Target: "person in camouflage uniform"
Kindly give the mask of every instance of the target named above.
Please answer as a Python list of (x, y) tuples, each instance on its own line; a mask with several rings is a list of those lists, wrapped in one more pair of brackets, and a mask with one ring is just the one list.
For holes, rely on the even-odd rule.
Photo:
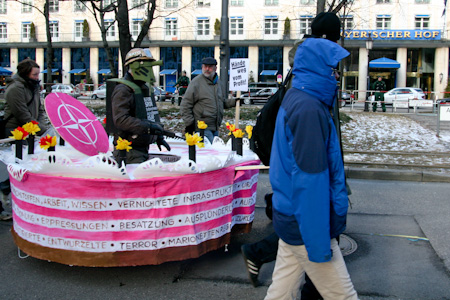
[(376, 91), (374, 97), (375, 95), (375, 100), (372, 104), (373, 108), (373, 112), (375, 112), (377, 111), (378, 103), (376, 102), (381, 101), (381, 105), (383, 113), (384, 112), (386, 112), (386, 109), (384, 101), (384, 93), (386, 90), (386, 85), (384, 81), (383, 81), (381, 77), (378, 77), (378, 81), (374, 82), (371, 89)]
[(190, 82), (188, 77), (186, 75), (186, 71), (184, 71), (183, 70), (182, 75), (177, 81), (175, 87), (177, 87), (179, 92), (178, 97), (178, 106), (180, 106), (182, 97), (185, 93), (188, 86)]

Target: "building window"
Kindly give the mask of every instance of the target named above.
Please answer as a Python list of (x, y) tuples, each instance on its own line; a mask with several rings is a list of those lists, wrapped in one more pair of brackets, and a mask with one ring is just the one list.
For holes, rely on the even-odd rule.
[(178, 0), (165, 0), (165, 7), (168, 8), (177, 8), (178, 6)]
[(59, 0), (50, 0), (49, 3), (49, 12), (58, 12), (59, 10)]
[(50, 21), (49, 27), (50, 29), (50, 34), (52, 38), (59, 38), (59, 22), (57, 21)]
[(311, 5), (315, 4), (315, 1), (313, 0), (300, 0), (301, 5)]
[(354, 25), (353, 18), (352, 16), (343, 16), (340, 18), (341, 20), (342, 25), (345, 30), (349, 30), (353, 29)]
[(22, 38), (25, 39), (29, 39), (30, 37), (31, 22), (23, 22), (22, 25)]
[(230, 35), (243, 35), (244, 33), (244, 28), (243, 17), (231, 17), (230, 20)]
[(210, 33), (210, 20), (207, 18), (197, 18), (197, 35), (200, 36), (208, 36)]
[(265, 5), (268, 6), (275, 6), (279, 4), (278, 2), (280, 1), (276, 0), (265, 0)]
[(415, 0), (415, 3), (418, 4), (429, 4), (430, 2), (430, 0)]
[(278, 18), (273, 16), (267, 16), (266, 18), (265, 16), (264, 29), (264, 34), (269, 35), (274, 34), (278, 34)]
[(31, 13), (32, 11), (32, 0), (23, 0), (21, 6), (21, 12), (24, 13)]
[(379, 4), (387, 4), (391, 3), (391, 0), (376, 0), (376, 3)]
[(230, 5), (231, 6), (243, 6), (244, 4), (244, 0), (231, 0)]
[(390, 29), (391, 27), (391, 17), (389, 16), (377, 16), (376, 21), (376, 29)]
[(83, 4), (84, 3), (78, 0), (76, 0), (74, 3), (74, 11), (79, 12), (86, 11), (86, 6)]
[(132, 8), (136, 8), (143, 9), (145, 4), (148, 2), (145, 0), (133, 0), (132, 3)]
[(106, 37), (115, 37), (115, 27), (114, 20), (105, 20), (104, 24), (107, 31), (106, 33)]
[(430, 17), (428, 16), (416, 16), (415, 19), (415, 29), (428, 29), (429, 27)]
[(131, 29), (131, 35), (136, 38), (137, 38), (140, 32), (141, 32), (143, 19), (134, 19), (132, 20)]
[(210, 7), (210, 2), (212, 1), (208, 0), (197, 0), (197, 6), (200, 7)]
[(0, 0), (0, 14), (6, 14), (7, 12), (7, 4), (6, 0)]
[(3, 22), (1, 23), (0, 24), (0, 40), (4, 40), (7, 39), (7, 23)]
[(165, 35), (169, 37), (176, 37), (177, 35), (177, 19), (175, 18), (166, 18), (165, 21)]
[(75, 26), (74, 30), (75, 38), (81, 38), (83, 34), (83, 21), (77, 20), (76, 19), (74, 26), (75, 24), (74, 28)]
[(300, 16), (300, 34), (311, 34), (311, 24), (313, 20), (313, 16)]

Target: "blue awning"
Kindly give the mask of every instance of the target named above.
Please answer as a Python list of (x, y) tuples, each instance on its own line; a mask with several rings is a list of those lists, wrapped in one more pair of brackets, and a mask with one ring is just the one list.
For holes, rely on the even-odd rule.
[(381, 57), (383, 58), (376, 59), (369, 62), (369, 67), (372, 68), (400, 68), (400, 63), (395, 60), (390, 59), (385, 57)]
[(161, 71), (160, 74), (161, 75), (172, 75), (176, 74), (177, 70), (175, 69), (165, 69)]
[(83, 73), (87, 70), (85, 69), (75, 69), (71, 70), (67, 73), (72, 74), (76, 74)]
[(261, 76), (270, 75), (268, 76), (273, 76), (277, 75), (278, 71), (279, 70), (263, 70), (260, 74)]
[(2, 67), (0, 67), (0, 76), (8, 76), (12, 74), (12, 71), (10, 71)]
[[(58, 73), (59, 70), (56, 68), (54, 69), (52, 69), (52, 74), (54, 74)], [(43, 70), (41, 73), (47, 74), (45, 73), (47, 73), (47, 69)]]
[(102, 75), (106, 75), (111, 73), (111, 70), (109, 69), (102, 69), (97, 72), (97, 73)]
[(195, 70), (190, 74), (194, 75), (197, 75), (202, 74), (202, 70), (201, 69), (197, 69)]

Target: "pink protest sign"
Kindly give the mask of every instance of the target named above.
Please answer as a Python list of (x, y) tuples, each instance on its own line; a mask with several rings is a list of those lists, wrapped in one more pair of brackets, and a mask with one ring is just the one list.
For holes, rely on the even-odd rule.
[(62, 138), (76, 149), (84, 154), (92, 156), (100, 153), (106, 153), (109, 148), (109, 143), (108, 136), (102, 125), (97, 119), (94, 114), (79, 101), (69, 95), (62, 93), (50, 93), (45, 99), (45, 108), (52, 124)]

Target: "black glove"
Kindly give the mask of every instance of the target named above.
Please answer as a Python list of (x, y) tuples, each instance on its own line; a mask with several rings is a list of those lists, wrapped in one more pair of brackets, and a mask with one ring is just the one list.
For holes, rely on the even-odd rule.
[(158, 123), (152, 122), (148, 120), (143, 120), (144, 126), (146, 126), (148, 130), (148, 134), (155, 135), (162, 135), (164, 131), (163, 127)]
[(168, 143), (165, 141), (163, 136), (161, 135), (160, 134), (157, 138), (156, 142), (158, 147), (161, 152), (162, 150), (161, 146), (164, 146), (169, 152), (171, 149)]
[(195, 128), (196, 129), (194, 124), (192, 124), (190, 125), (185, 127), (185, 133), (193, 134), (195, 132)]

